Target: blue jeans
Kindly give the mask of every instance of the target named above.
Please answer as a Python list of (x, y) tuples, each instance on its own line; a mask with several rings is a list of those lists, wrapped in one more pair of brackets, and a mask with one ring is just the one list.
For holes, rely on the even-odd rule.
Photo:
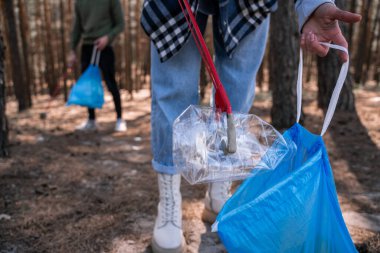
[[(200, 74), (201, 58), (192, 36), (181, 50), (174, 56), (163, 63), (160, 62), (159, 56), (152, 43), (151, 50), (152, 105), (151, 112), (151, 143), (153, 155), (152, 165), (156, 172), (171, 174), (177, 173), (173, 165), (172, 152), (172, 125), (175, 119), (191, 104), (199, 104), (199, 78)], [(214, 36), (215, 60), (216, 69), (225, 88), (231, 104), (233, 111), (248, 113), (253, 103), (255, 92), (255, 83), (256, 75), (262, 61), (265, 50), (269, 25), (269, 17), (253, 32), (252, 32), (241, 42), (230, 59), (225, 52), (217, 24), (218, 22), (214, 16), (213, 24)], [(207, 21), (207, 16), (199, 12), (197, 19), (200, 29), (204, 31)]]

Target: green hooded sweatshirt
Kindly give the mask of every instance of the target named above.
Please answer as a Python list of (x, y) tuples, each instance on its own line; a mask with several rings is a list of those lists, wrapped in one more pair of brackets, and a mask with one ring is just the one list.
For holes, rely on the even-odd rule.
[(121, 4), (119, 0), (76, 0), (75, 5), (75, 19), (72, 33), (71, 44), (71, 49), (75, 50), (80, 41), (81, 37), (83, 40), (83, 44), (93, 44), (95, 40), (105, 35), (109, 36), (109, 43), (111, 43), (116, 36), (118, 34), (122, 32), (124, 28), (124, 17)]

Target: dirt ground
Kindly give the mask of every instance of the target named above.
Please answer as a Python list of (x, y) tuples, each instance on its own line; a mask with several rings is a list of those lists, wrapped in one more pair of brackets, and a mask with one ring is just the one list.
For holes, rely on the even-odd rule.
[[(150, 109), (149, 90), (144, 89), (134, 94), (133, 101), (123, 92), (124, 114), (128, 124), (128, 131), (124, 133), (113, 133), (115, 115), (111, 98), (107, 95), (105, 108), (97, 112), (100, 128), (97, 132), (85, 133), (75, 131), (75, 127), (86, 118), (86, 110), (78, 107), (65, 107), (61, 98), (52, 102), (45, 121), (39, 118), (40, 113), (47, 111), (48, 96), (41, 96), (36, 99), (33, 109), (17, 115), (15, 101), (8, 101), (8, 114), (10, 125), (11, 158), (0, 160), (0, 253), (39, 252), (110, 252), (117, 253), (151, 252), (150, 245), (158, 198), (156, 177), (151, 167), (150, 136)], [(380, 252), (380, 231), (375, 228), (380, 225), (380, 90), (373, 87), (355, 90), (357, 107), (357, 114), (338, 113), (334, 119), (325, 139), (331, 160), (342, 210), (352, 237), (360, 252)], [(184, 231), (189, 253), (201, 252), (208, 253), (225, 252), (216, 234), (210, 232), (210, 226), (201, 222), (200, 218), (203, 207), (204, 185), (192, 186), (182, 180)], [(304, 95), (305, 126), (317, 133), (321, 127), (322, 111), (317, 109), (315, 90), (310, 87)], [(270, 95), (266, 92), (258, 92), (252, 112), (268, 121), (270, 112)]]

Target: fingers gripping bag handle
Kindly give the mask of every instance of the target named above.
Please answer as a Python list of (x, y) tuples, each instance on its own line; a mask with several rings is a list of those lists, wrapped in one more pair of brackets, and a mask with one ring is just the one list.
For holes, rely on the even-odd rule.
[(209, 74), (215, 89), (215, 106), (219, 111), (227, 113), (227, 146), (224, 153), (235, 153), (237, 148), (236, 141), (236, 131), (235, 126), (233, 122), (233, 117), (231, 105), (225, 90), (217, 72), (211, 56), (208, 50), (205, 42), (194, 15), (190, 5), (187, 0), (178, 0), (179, 3), (196, 45), (200, 53), (201, 57), (205, 64), (206, 69)]
[[(324, 121), (321, 133), (320, 135), (323, 136), (325, 133), (331, 121), (336, 108), (340, 93), (344, 84), (348, 72), (349, 66), (349, 59), (343, 63), (341, 68), (337, 82), (332, 95)], [(301, 114), (302, 98), (302, 83), (303, 61), (303, 54), (301, 48), (300, 52), (300, 56), (298, 72), (297, 87), (297, 123), (299, 123), (300, 118)], [(342, 51), (349, 55), (348, 50), (344, 47), (338, 45), (322, 42), (319, 44), (338, 50)]]

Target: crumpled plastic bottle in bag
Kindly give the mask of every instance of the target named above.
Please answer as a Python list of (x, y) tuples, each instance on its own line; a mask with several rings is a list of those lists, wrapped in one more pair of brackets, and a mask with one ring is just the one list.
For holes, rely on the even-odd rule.
[[(210, 107), (206, 107), (191, 105), (175, 120), (173, 127), (173, 162), (178, 172), (191, 184), (221, 181), (240, 180), (254, 175), (257, 171), (275, 168), (289, 150), (287, 144), (282, 135), (269, 124), (255, 115), (249, 114), (234, 113), (234, 123), (236, 130), (236, 140), (237, 152), (230, 154), (224, 152), (227, 141), (227, 118), (225, 113), (221, 113)], [(264, 156), (270, 147), (270, 156)]]

